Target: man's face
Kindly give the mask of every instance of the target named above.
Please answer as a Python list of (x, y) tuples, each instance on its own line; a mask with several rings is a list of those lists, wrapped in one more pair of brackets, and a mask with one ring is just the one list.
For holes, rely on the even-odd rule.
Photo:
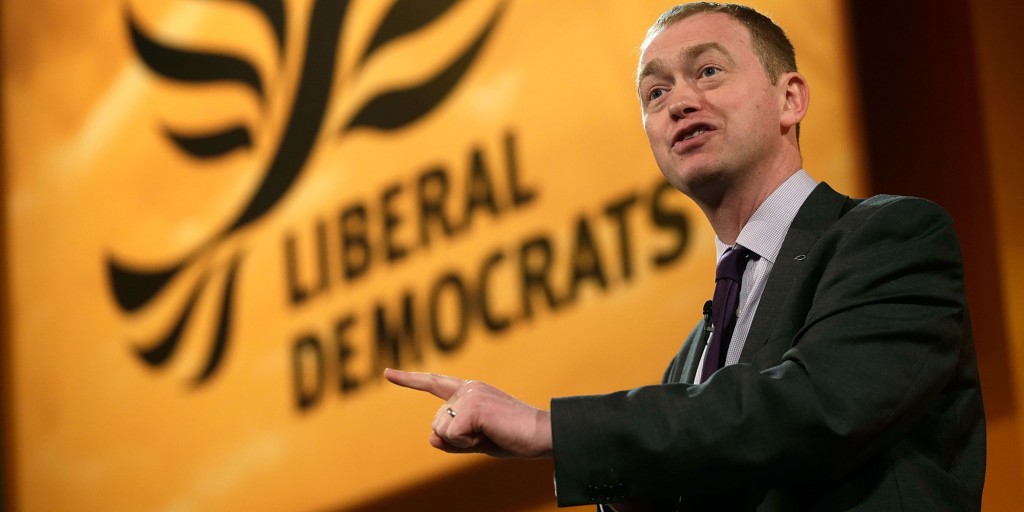
[(785, 99), (784, 88), (771, 83), (753, 48), (748, 30), (739, 22), (726, 14), (708, 13), (690, 16), (668, 26), (652, 40), (640, 57), (639, 88), (645, 129), (655, 158), (666, 179), (678, 189), (692, 196), (711, 186), (721, 191), (742, 179), (756, 179), (759, 172), (772, 164), (782, 140), (780, 119)]

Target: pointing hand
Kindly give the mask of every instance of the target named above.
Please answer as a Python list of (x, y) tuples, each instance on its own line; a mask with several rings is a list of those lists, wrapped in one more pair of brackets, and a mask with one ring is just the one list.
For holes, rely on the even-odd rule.
[(451, 453), (482, 453), (497, 457), (532, 458), (550, 457), (552, 452), (552, 437), (549, 411), (533, 407), (514, 398), (494, 387), (479, 381), (467, 381), (447, 376), (387, 369), (384, 373), (386, 379), (400, 386), (430, 393), (445, 401), (433, 418), (430, 443), (433, 447)]

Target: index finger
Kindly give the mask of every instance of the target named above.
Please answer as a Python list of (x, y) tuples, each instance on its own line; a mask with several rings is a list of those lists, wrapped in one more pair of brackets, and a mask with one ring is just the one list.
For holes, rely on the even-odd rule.
[(465, 384), (464, 380), (453, 377), (431, 373), (409, 372), (387, 368), (384, 372), (385, 378), (396, 385), (421, 391), (426, 391), (443, 400), (447, 400), (461, 387)]

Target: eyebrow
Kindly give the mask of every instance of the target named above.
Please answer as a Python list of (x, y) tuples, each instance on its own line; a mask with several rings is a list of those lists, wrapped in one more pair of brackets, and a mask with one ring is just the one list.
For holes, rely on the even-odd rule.
[[(722, 54), (726, 59), (728, 64), (735, 65), (735, 61), (729, 52), (724, 46), (717, 42), (707, 42), (683, 48), (679, 53), (680, 58), (684, 61), (689, 61), (697, 59), (704, 54), (714, 51)], [(644, 79), (651, 75), (659, 74), (665, 71), (665, 65), (661, 60), (655, 59), (647, 63), (642, 67), (637, 76), (637, 90), (640, 95), (640, 85)]]

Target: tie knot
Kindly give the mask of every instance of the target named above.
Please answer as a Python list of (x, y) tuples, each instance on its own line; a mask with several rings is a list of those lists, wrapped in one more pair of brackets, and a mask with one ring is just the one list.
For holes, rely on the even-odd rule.
[(740, 245), (736, 245), (735, 247), (727, 250), (717, 267), (716, 274), (716, 281), (720, 279), (728, 279), (739, 282), (749, 259), (757, 259), (758, 255), (752, 251)]

